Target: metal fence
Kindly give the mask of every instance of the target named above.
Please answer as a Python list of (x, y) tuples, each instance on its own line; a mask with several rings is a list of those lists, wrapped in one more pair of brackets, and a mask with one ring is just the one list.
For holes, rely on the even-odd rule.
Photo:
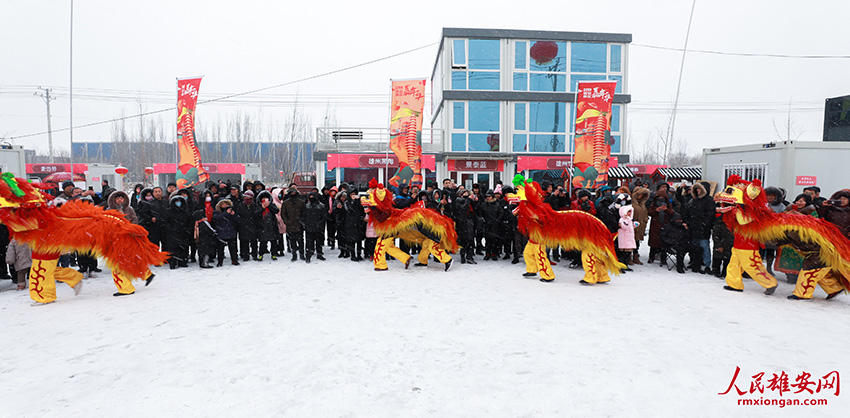
[[(389, 151), (389, 130), (385, 128), (361, 128), (319, 127), (316, 131), (317, 142), (316, 146), (318, 151), (329, 152), (352, 152), (375, 153), (384, 153)], [(426, 153), (443, 152), (443, 130), (429, 129), (422, 129), (422, 150)]]

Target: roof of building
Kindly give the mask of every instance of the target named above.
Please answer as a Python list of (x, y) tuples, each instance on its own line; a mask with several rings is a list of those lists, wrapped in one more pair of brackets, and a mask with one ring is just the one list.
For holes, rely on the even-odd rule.
[(668, 179), (685, 179), (696, 180), (702, 178), (702, 168), (658, 168), (651, 176), (661, 176)]

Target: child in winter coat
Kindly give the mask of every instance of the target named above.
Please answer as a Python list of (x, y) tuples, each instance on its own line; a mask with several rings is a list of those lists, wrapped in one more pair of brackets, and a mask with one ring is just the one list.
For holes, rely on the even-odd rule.
[(631, 205), (620, 206), (619, 211), (620, 217), (618, 235), (617, 237), (618, 247), (622, 255), (623, 261), (627, 262), (632, 259), (632, 252), (636, 249), (635, 232), (635, 227), (640, 224), (633, 219), (634, 210)]
[(728, 264), (731, 258), (731, 252), (734, 241), (734, 236), (722, 220), (720, 214), (718, 213), (712, 229), (712, 240), (714, 244), (712, 262), (712, 271), (713, 275), (719, 278), (725, 278)]
[(17, 290), (24, 290), (27, 288), (28, 278), (28, 274), (32, 264), (32, 251), (30, 247), (13, 239), (9, 244), (6, 254), (5, 264), (13, 265), (16, 271), (17, 286)]

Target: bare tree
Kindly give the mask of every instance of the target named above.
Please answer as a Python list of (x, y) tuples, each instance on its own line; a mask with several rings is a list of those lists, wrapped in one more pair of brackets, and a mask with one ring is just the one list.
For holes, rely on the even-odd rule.
[(802, 130), (797, 128), (792, 118), (791, 106), (791, 102), (789, 99), (787, 118), (784, 126), (781, 132), (777, 126), (776, 119), (773, 119), (773, 127), (776, 135), (779, 141), (793, 141), (798, 139), (802, 134)]

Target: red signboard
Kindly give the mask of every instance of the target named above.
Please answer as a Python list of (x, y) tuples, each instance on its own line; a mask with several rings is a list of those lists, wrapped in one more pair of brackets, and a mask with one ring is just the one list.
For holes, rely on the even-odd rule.
[(504, 171), (504, 161), (500, 160), (458, 160), (448, 159), (447, 161), (448, 171), (481, 171), (485, 172)]
[[(393, 154), (388, 155), (384, 154), (343, 154), (329, 153), (327, 159), (327, 170), (332, 170), (336, 168), (381, 168), (386, 167), (389, 161), (389, 167), (395, 168), (398, 167), (398, 158)], [(434, 155), (422, 155), (421, 164), (421, 168), (433, 171), (436, 171), (436, 159)]]
[(796, 185), (801, 186), (815, 186), (817, 183), (817, 176), (796, 176)]
[[(536, 156), (517, 156), (517, 171), (534, 170), (562, 170), (568, 168), (572, 160), (571, 156), (558, 157)], [(615, 167), (618, 165), (618, 157), (611, 157), (609, 161), (609, 167)]]
[[(26, 164), (26, 172), (29, 174), (50, 174), (60, 172), (71, 172), (71, 164), (60, 163), (58, 164)], [(84, 174), (88, 169), (87, 164), (73, 164), (74, 173)]]
[(629, 164), (625, 166), (632, 171), (636, 175), (649, 175), (653, 173), (656, 169), (661, 168), (669, 168), (669, 165), (657, 165), (635, 164)]
[(360, 168), (371, 168), (398, 167), (398, 159), (395, 155), (374, 157), (374, 156), (360, 155), (358, 160)]

